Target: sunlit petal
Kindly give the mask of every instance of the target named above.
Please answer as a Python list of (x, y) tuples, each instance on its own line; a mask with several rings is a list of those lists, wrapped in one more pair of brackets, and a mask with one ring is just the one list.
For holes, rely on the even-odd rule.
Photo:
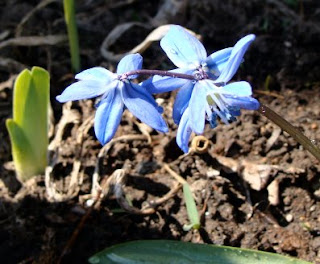
[[(130, 54), (121, 59), (117, 67), (117, 74), (123, 74), (132, 71), (137, 70), (142, 68), (143, 58), (140, 54), (136, 53), (137, 54)], [(137, 77), (137, 75), (132, 75), (127, 78), (129, 79), (133, 79)]]
[(160, 114), (158, 110), (158, 106), (153, 98), (145, 89), (146, 88), (135, 84), (129, 83), (125, 83), (121, 88), (122, 98), (126, 107), (127, 107), (130, 112), (140, 120), (151, 127), (159, 131), (163, 132), (167, 132), (168, 130), (167, 126), (164, 120)]
[(189, 103), (193, 89), (193, 88), (195, 84), (191, 81), (190, 81), (183, 86), (181, 88), (178, 92), (176, 96), (173, 108), (173, 119), (176, 124), (179, 124), (181, 117), (183, 113), (187, 107)]
[(92, 81), (98, 81), (106, 84), (116, 79), (117, 77), (117, 75), (106, 69), (102, 67), (94, 67), (83, 71), (79, 73), (75, 76), (75, 79), (79, 80)]
[(207, 57), (206, 62), (209, 72), (215, 76), (216, 77), (218, 77), (221, 73), (226, 65), (231, 54), (233, 48), (226, 48), (221, 50), (220, 50), (213, 53)]
[(104, 145), (109, 142), (113, 137), (119, 125), (123, 111), (123, 104), (122, 99), (120, 93), (116, 90), (112, 90), (105, 99), (101, 101), (97, 110), (95, 116), (94, 128), (96, 136), (103, 146)]
[(217, 80), (219, 82), (223, 82), (227, 83), (234, 75), (238, 69), (240, 64), (242, 61), (244, 55), (250, 44), (254, 41), (255, 37), (255, 35), (251, 34), (244, 37), (238, 41), (232, 50), (230, 57), (221, 74)]
[[(189, 80), (180, 78), (176, 78), (168, 76), (164, 76), (154, 75), (140, 84), (146, 88), (150, 93), (160, 93), (172, 91), (177, 89), (183, 86), (186, 83), (191, 81)], [(192, 70), (184, 69), (176, 69), (168, 71), (173, 74), (174, 72), (179, 73), (187, 74), (191, 75), (193, 71)]]
[(248, 82), (242, 81), (238, 82), (231, 83), (221, 88), (221, 93), (226, 94), (242, 97), (247, 96), (251, 96), (252, 94), (252, 90), (251, 86)]
[(62, 94), (56, 97), (57, 100), (62, 103), (65, 102), (91, 98), (96, 97), (104, 93), (113, 88), (117, 85), (117, 81), (112, 82), (108, 85), (105, 85), (104, 83), (96, 81), (90, 80), (86, 81), (79, 81), (73, 84), (72, 84), (65, 89)]
[(176, 141), (178, 145), (182, 150), (183, 152), (187, 153), (189, 149), (188, 146), (189, 139), (192, 132), (192, 130), (189, 124), (189, 108), (186, 108), (186, 109), (183, 114), (180, 122), (179, 125), (176, 138)]
[(207, 55), (204, 47), (200, 41), (196, 37), (192, 35), (183, 28), (181, 26), (173, 25), (169, 30), (167, 34), (162, 39), (160, 43), (161, 47), (166, 53), (169, 58), (177, 67), (182, 68), (197, 68), (201, 63), (205, 61)]
[(260, 105), (259, 101), (254, 98), (250, 97), (237, 97), (229, 95), (225, 95), (225, 100), (229, 106), (236, 107), (243, 109), (251, 110), (255, 110), (259, 109)]
[(205, 117), (206, 103), (207, 91), (206, 87), (207, 83), (206, 81), (198, 81), (194, 86), (189, 105), (190, 111), (190, 124), (193, 131), (197, 134), (202, 134), (204, 129), (205, 123)]

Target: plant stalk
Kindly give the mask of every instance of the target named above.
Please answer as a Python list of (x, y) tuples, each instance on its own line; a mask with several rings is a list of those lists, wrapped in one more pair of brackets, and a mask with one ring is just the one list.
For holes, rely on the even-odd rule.
[(300, 131), (283, 118), (276, 113), (268, 107), (262, 104), (261, 105), (259, 109), (258, 108), (259, 113), (263, 115), (273, 122), (281, 128), (288, 133), (298, 142), (317, 159), (320, 161), (320, 149), (309, 139)]
[(78, 34), (76, 22), (75, 11), (75, 5), (74, 0), (65, 0), (63, 1), (64, 7), (64, 11), (68, 34), (69, 43), (71, 59), (72, 70), (77, 74), (80, 70), (80, 56), (79, 49)]

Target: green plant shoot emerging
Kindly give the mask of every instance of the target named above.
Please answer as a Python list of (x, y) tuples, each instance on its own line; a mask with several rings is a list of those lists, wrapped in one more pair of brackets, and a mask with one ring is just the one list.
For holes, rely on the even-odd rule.
[(25, 69), (19, 74), (14, 85), (13, 100), (13, 118), (6, 121), (6, 125), (10, 136), (12, 148), (12, 154), (18, 179), (23, 182), (27, 180), (33, 176), (44, 172), (47, 162), (48, 134), (48, 117), (49, 95), (49, 75), (47, 71), (39, 67), (33, 67), (31, 71)]

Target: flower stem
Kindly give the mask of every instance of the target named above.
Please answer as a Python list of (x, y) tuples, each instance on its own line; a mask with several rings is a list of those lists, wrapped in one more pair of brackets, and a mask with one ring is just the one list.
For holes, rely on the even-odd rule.
[(320, 149), (314, 144), (300, 131), (283, 118), (276, 113), (268, 107), (264, 105), (261, 104), (260, 108), (258, 110), (259, 112), (277, 125), (281, 128), (288, 133), (307, 150), (316, 158), (320, 161)]
[(154, 75), (167, 76), (175, 78), (179, 78), (191, 80), (197, 80), (197, 78), (195, 76), (187, 74), (173, 72), (158, 70), (153, 70), (143, 69), (139, 69), (141, 70), (136, 70), (125, 73), (124, 76), (127, 77), (131, 75)]

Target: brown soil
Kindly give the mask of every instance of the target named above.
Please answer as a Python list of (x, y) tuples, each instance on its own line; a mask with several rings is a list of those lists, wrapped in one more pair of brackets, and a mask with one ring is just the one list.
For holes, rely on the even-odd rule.
[[(281, 131), (258, 112), (243, 111), (239, 120), (229, 125), (222, 124), (213, 130), (207, 127), (204, 134), (212, 143), (206, 153), (183, 156), (175, 142), (176, 128), (170, 118), (175, 92), (157, 96), (165, 99), (162, 104), (171, 131), (164, 135), (141, 127), (129, 113), (125, 114), (115, 137), (128, 137), (112, 145), (99, 164), (100, 184), (118, 169), (125, 169), (125, 183), (123, 189), (132, 206), (129, 212), (122, 209), (112, 192), (96, 205), (94, 210), (89, 210), (87, 200), (91, 191), (93, 175), (101, 146), (96, 140), (90, 121), (95, 111), (93, 100), (75, 102), (63, 114), (61, 105), (53, 98), (74, 80), (70, 70), (68, 46), (66, 42), (50, 46), (10, 45), (0, 49), (0, 217), (0, 253), (4, 263), (86, 263), (89, 256), (109, 246), (122, 242), (140, 239), (169, 239), (256, 249), (293, 256), (320, 264), (320, 166), (318, 161), (308, 153), (286, 133)], [(77, 1), (77, 15), (80, 37), (82, 69), (100, 65), (113, 70), (117, 62), (104, 59), (100, 52), (101, 43), (114, 27), (125, 22), (143, 22), (148, 28), (134, 27), (123, 35), (111, 48), (116, 53), (126, 52), (141, 42), (155, 26), (168, 23), (180, 24), (202, 35), (204, 44), (209, 52), (232, 45), (245, 34), (254, 33), (258, 37), (245, 56), (245, 62), (234, 79), (250, 81), (255, 91), (255, 97), (295, 125), (316, 144), (320, 141), (320, 106), (319, 102), (320, 74), (320, 4), (316, 1), (281, 0), (220, 1), (216, 0), (186, 1), (174, 14), (159, 12), (164, 4), (183, 3), (185, 1)], [(43, 174), (33, 178), (23, 186), (16, 180), (12, 168), (10, 142), (4, 121), (12, 115), (12, 84), (10, 77), (20, 72), (23, 67), (42, 66), (50, 71), (54, 132), (51, 137), (52, 141), (65, 114), (71, 117), (58, 144), (58, 159), (53, 168), (52, 177), (58, 191), (65, 195), (63, 201), (55, 202), (47, 195)], [(162, 166), (167, 162), (173, 170), (187, 180), (193, 191), (202, 220), (200, 231), (183, 231), (183, 225), (189, 222), (181, 189), (159, 205), (153, 214), (141, 214), (138, 208), (147, 208), (148, 204), (162, 197), (175, 187), (177, 182)], [(36, 11), (22, 26), (21, 36), (40, 36), (65, 34), (62, 4), (56, 1)], [(0, 2), (0, 43), (15, 37), (19, 23), (39, 2), (15, 0)], [(144, 54), (144, 68), (168, 69), (172, 66), (159, 47), (158, 43), (153, 43)], [(71, 173), (78, 161), (81, 165), (77, 174), (83, 180), (78, 189), (68, 194)], [(147, 130), (152, 137), (151, 143), (144, 137), (132, 139), (131, 135), (140, 135)], [(270, 183), (278, 185), (280, 192), (268, 191)], [(270, 203), (270, 193), (280, 200), (276, 204)], [(255, 187), (246, 180), (246, 176), (255, 181)], [(80, 232), (78, 236), (72, 235), (76, 229)], [(79, 222), (88, 216), (80, 227)], [(66, 246), (72, 237), (73, 243)]]

